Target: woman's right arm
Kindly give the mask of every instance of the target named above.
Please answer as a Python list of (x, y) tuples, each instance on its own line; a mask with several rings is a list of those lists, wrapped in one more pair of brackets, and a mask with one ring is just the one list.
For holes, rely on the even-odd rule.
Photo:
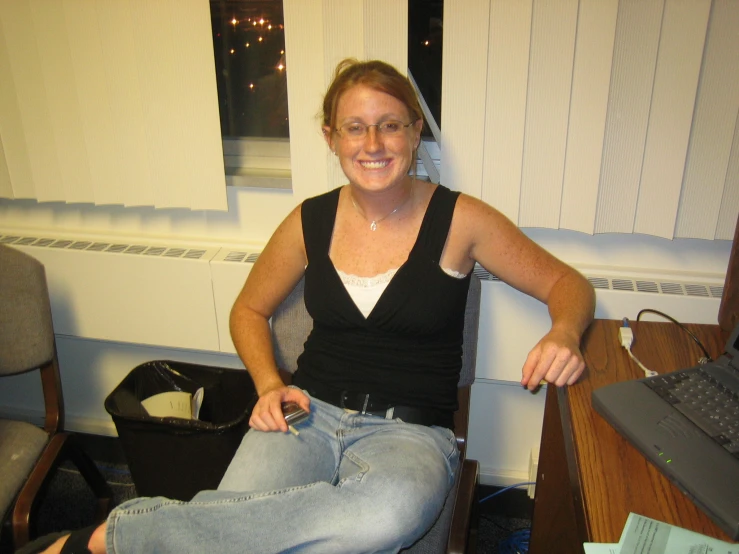
[(274, 359), (269, 320), (274, 311), (293, 289), (303, 275), (307, 261), (302, 232), (301, 210), (299, 205), (288, 216), (277, 229), (254, 265), (230, 312), (230, 333), (238, 354), (254, 381), (259, 399), (252, 413), (249, 426), (264, 431), (288, 431), (287, 426), (282, 416), (281, 403), (290, 401), (298, 403), (304, 410), (309, 411), (309, 398), (298, 389), (286, 387), (280, 376)]

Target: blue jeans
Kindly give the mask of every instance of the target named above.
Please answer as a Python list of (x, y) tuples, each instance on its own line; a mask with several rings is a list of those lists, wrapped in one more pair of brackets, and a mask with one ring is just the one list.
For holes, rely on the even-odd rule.
[(395, 552), (414, 543), (432, 526), (442, 509), (457, 467), (458, 453), (453, 432), (442, 427), (428, 427), (349, 412), (313, 398), (309, 419), (297, 426), (299, 437), (289, 433), (267, 433), (251, 430), (245, 436), (217, 491), (202, 491), (187, 503), (158, 497), (135, 499), (122, 504), (109, 515), (106, 541), (108, 553), (245, 553), (310, 552), (322, 553)]

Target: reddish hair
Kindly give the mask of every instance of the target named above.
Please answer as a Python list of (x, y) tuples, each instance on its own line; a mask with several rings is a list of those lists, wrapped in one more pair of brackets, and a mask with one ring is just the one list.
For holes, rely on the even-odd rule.
[(391, 65), (378, 60), (374, 60), (361, 62), (351, 57), (343, 60), (337, 65), (332, 82), (328, 89), (323, 101), (323, 125), (327, 126), (334, 130), (337, 107), (340, 97), (353, 86), (361, 84), (394, 97), (405, 105), (413, 122), (423, 118), (423, 113), (414, 89), (408, 78)]

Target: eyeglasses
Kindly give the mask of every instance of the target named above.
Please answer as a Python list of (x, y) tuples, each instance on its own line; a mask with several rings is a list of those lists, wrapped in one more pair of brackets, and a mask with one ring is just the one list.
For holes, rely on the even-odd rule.
[(401, 134), (403, 130), (409, 127), (416, 122), (405, 124), (401, 121), (393, 120), (387, 120), (376, 124), (369, 125), (357, 122), (351, 122), (343, 125), (336, 129), (340, 136), (351, 139), (362, 139), (366, 137), (370, 127), (376, 127), (380, 134), (387, 137), (392, 137)]

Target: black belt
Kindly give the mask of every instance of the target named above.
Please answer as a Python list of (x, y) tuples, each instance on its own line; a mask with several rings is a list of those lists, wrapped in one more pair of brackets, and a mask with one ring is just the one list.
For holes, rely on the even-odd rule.
[(373, 395), (351, 391), (330, 391), (326, 389), (318, 391), (308, 388), (309, 395), (338, 407), (359, 412), (364, 415), (370, 415), (390, 419), (399, 419), (403, 422), (428, 426), (437, 425), (438, 414), (432, 410), (391, 404)]

